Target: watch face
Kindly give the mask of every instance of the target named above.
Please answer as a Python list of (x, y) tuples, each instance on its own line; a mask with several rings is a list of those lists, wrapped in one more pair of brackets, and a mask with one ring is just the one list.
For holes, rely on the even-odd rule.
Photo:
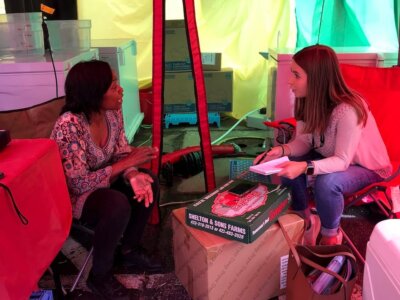
[(314, 166), (311, 161), (307, 161), (307, 167), (306, 174), (309, 175), (313, 175), (314, 171)]

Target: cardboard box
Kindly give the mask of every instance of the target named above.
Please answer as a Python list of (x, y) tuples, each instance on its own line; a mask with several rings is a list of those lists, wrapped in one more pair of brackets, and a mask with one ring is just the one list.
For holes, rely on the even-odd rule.
[[(201, 57), (202, 61), (203, 71), (220, 71), (221, 69), (221, 53), (201, 53)], [(188, 56), (185, 61), (166, 61), (165, 64), (165, 71), (167, 72), (190, 71), (191, 71), (191, 60), (189, 56)]]
[(185, 62), (189, 63), (189, 70), (190, 66), (189, 52), (187, 42), (185, 24), (184, 20), (167, 20), (165, 24), (165, 62)]
[[(164, 113), (180, 113), (195, 112), (196, 110), (193, 76), (191, 72), (174, 72), (165, 74), (164, 99)], [(204, 74), (208, 107), (209, 112), (232, 112), (233, 86), (233, 69), (225, 69), (221, 71), (205, 71)]]
[(209, 53), (203, 52), (202, 54), (201, 52), (202, 60), (203, 71), (220, 71), (221, 69), (221, 58), (222, 54), (220, 53)]
[(187, 207), (186, 216), (186, 221), (187, 225), (230, 239), (233, 239), (245, 243), (250, 243), (254, 241), (282, 214), (287, 210), (291, 203), (291, 198), (290, 191), (287, 187), (283, 187), (279, 185), (258, 183), (257, 187), (243, 196), (238, 197), (229, 192), (230, 189), (242, 183), (248, 183), (248, 181), (237, 179), (233, 179), (228, 182)]
[[(165, 72), (187, 71), (191, 71), (191, 61), (188, 48), (186, 32), (184, 20), (167, 20), (165, 28)], [(217, 71), (221, 70), (221, 53), (201, 53), (203, 69), (205, 71)]]
[[(175, 271), (176, 275), (193, 299), (198, 300), (230, 299), (265, 300), (285, 293), (287, 264), (289, 248), (280, 228), (275, 224), (271, 226), (253, 243), (245, 244), (230, 240), (190, 227), (185, 224), (185, 207), (173, 211), (172, 219)], [(303, 220), (295, 214), (281, 216), (284, 226), (294, 243), (300, 242), (303, 234)]]

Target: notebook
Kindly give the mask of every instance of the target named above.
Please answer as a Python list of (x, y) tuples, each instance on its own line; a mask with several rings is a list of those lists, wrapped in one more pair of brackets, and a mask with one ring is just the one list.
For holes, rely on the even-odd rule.
[(277, 166), (285, 162), (289, 161), (288, 156), (284, 156), (277, 159), (265, 162), (260, 164), (254, 165), (249, 167), (249, 170), (256, 173), (266, 175), (274, 174), (279, 172), (283, 169), (282, 168), (278, 168)]

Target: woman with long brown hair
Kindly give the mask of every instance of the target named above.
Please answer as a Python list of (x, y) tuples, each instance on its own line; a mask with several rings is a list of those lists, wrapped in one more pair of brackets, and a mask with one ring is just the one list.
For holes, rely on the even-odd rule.
[[(302, 49), (293, 56), (289, 84), (296, 98), (295, 109), (295, 117), (297, 121), (296, 134), (294, 140), (284, 145), (280, 145), (269, 150), (261, 162), (289, 155), (290, 161), (281, 165), (282, 171), (278, 173), (284, 185), (291, 187), (293, 200), (292, 209), (305, 219), (306, 230), (304, 236), (304, 244), (315, 245), (319, 232), (321, 235), (320, 244), (340, 244), (342, 240), (342, 233), (338, 230), (344, 206), (344, 195), (359, 190), (372, 183), (380, 181), (391, 174), (391, 166), (387, 152), (374, 118), (371, 113), (365, 100), (356, 92), (350, 89), (346, 84), (341, 74), (337, 57), (334, 51), (329, 47), (321, 45), (314, 45)], [(307, 175), (314, 175), (314, 198), (318, 215), (311, 214), (308, 201), (309, 197), (307, 190)], [(255, 161), (261, 160), (261, 154)]]

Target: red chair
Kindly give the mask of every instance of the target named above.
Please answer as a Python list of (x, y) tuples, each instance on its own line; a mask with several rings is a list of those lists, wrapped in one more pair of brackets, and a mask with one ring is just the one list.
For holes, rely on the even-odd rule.
[(375, 118), (379, 129), (386, 146), (393, 168), (393, 174), (382, 182), (371, 185), (351, 195), (348, 195), (346, 201), (346, 207), (349, 207), (368, 195), (374, 200), (384, 214), (389, 218), (395, 217), (395, 213), (393, 210), (393, 204), (390, 191), (392, 187), (394, 188), (400, 184), (400, 148), (399, 131), (400, 127), (399, 123), (400, 111), (400, 67), (384, 68), (367, 67), (342, 64), (341, 67), (342, 73), (347, 84), (353, 89), (357, 91), (366, 99)]
[(295, 133), (296, 122), (295, 118), (286, 118), (288, 119), (284, 119), (276, 121), (265, 121), (264, 124), (269, 127), (273, 128), (277, 130), (276, 139), (277, 143), (281, 144), (285, 144), (287, 143), (294, 137)]
[[(394, 200), (391, 194), (391, 189), (399, 188), (400, 182), (400, 143), (399, 139), (400, 93), (400, 67), (383, 68), (358, 66), (342, 64), (341, 69), (344, 78), (349, 87), (359, 92), (366, 100), (376, 120), (379, 129), (386, 146), (393, 167), (393, 171), (392, 175), (381, 182), (370, 185), (350, 195), (346, 195), (346, 199), (345, 208), (358, 204), (368, 196), (371, 200), (375, 202), (385, 216), (388, 218), (400, 217), (399, 212), (394, 211)], [(364, 257), (359, 252), (345, 232), (341, 228), (344, 237), (360, 260), (365, 263)]]

